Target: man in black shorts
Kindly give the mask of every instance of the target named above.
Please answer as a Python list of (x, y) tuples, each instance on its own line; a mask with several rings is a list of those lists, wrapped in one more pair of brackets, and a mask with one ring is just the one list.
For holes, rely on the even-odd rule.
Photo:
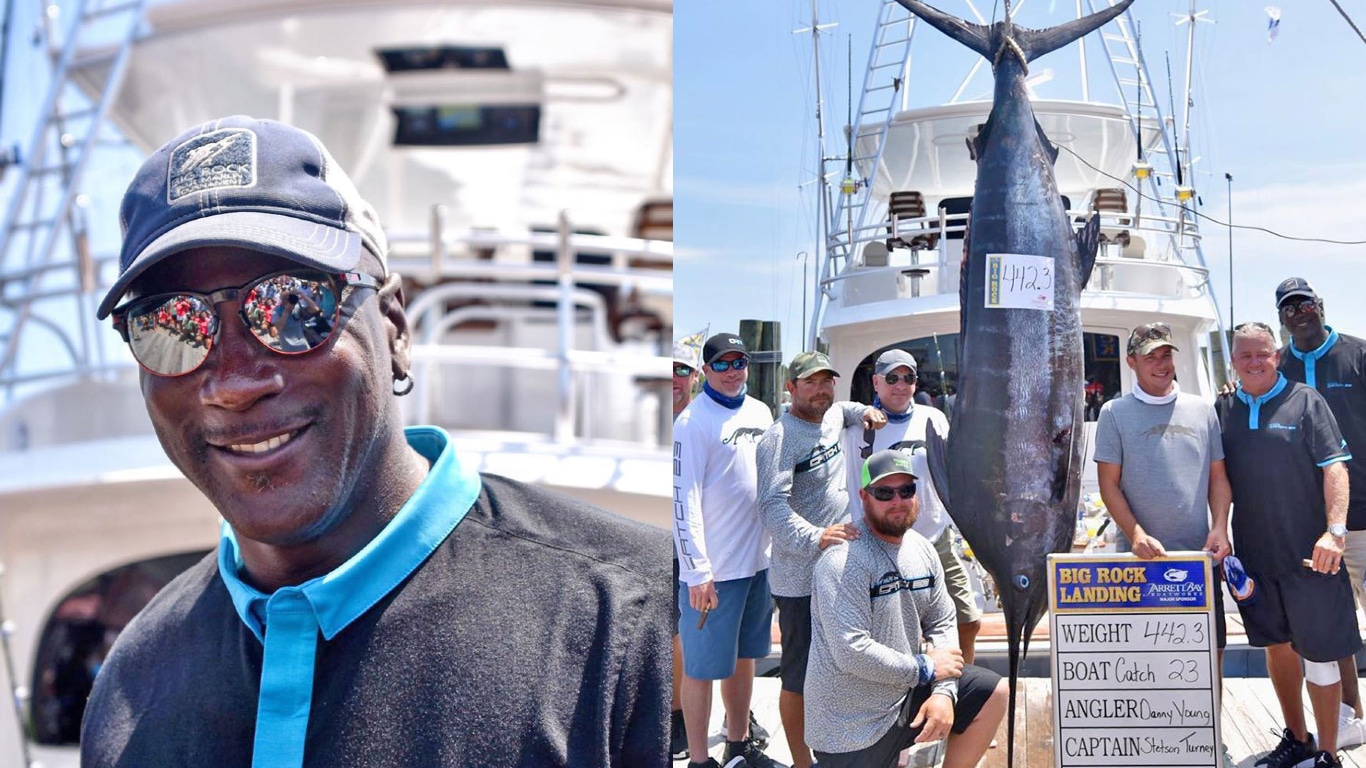
[[(1362, 451), (1366, 445), (1366, 340), (1340, 333), (1326, 324), (1324, 302), (1304, 278), (1291, 277), (1279, 284), (1275, 293), (1277, 308), (1282, 324), (1292, 337), (1291, 343), (1281, 349), (1279, 369), (1289, 380), (1304, 383), (1319, 392), (1329, 406), (1349, 447)], [(1344, 561), (1358, 606), (1366, 606), (1366, 492), (1366, 461), (1365, 457), (1345, 462), (1350, 485), (1358, 489), (1349, 501)], [(1342, 750), (1366, 742), (1366, 732), (1355, 658), (1347, 658), (1341, 664), (1343, 706), (1340, 711), (1337, 747)]]
[(1272, 329), (1262, 323), (1246, 323), (1235, 329), (1232, 342), (1233, 364), (1241, 380), (1237, 390), (1216, 402), (1235, 510), (1232, 528), (1235, 551), (1255, 584), (1253, 595), (1239, 603), (1250, 645), (1266, 648), (1268, 668), (1286, 723), (1280, 744), (1255, 764), (1269, 768), (1289, 768), (1312, 761), (1315, 768), (1337, 768), (1340, 764), (1331, 752), (1318, 750), (1306, 727), (1300, 692), (1302, 679), (1307, 683), (1320, 745), (1335, 746), (1341, 692), (1339, 662), (1362, 647), (1348, 574), (1341, 566), (1348, 502), (1347, 447), (1327, 403), (1312, 387), (1288, 381), (1277, 369), (1279, 357)]
[(813, 572), (811, 607), (812, 631), (805, 700), (807, 737), (821, 768), (890, 768), (903, 748), (948, 737), (944, 768), (969, 768), (979, 762), (1005, 714), (1009, 694), (1004, 680), (994, 672), (963, 663), (956, 641), (956, 613), (943, 580), (943, 569), (933, 544), (910, 529), (918, 516), (917, 487), (909, 453), (886, 449), (869, 456), (862, 473), (863, 519), (854, 523), (862, 535), (826, 548)]

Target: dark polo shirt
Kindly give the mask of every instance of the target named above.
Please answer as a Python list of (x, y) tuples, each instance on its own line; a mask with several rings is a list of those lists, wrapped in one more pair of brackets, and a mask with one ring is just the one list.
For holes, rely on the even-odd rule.
[(1342, 335), (1329, 328), (1329, 337), (1318, 349), (1302, 353), (1291, 344), (1281, 350), (1280, 370), (1290, 380), (1304, 383), (1316, 389), (1327, 402), (1350, 449), (1363, 453), (1363, 459), (1353, 459), (1347, 462), (1351, 494), (1347, 524), (1350, 530), (1366, 530), (1366, 341), (1352, 336)]
[(1227, 472), (1233, 492), (1232, 528), (1235, 552), (1251, 573), (1271, 575), (1293, 573), (1302, 568), (1301, 560), (1311, 556), (1314, 544), (1327, 528), (1322, 467), (1351, 458), (1331, 411), (1322, 397), (1306, 385), (1289, 381), (1282, 375), (1269, 393), (1253, 399), (1241, 390), (1217, 399), (1216, 410), (1220, 419)]

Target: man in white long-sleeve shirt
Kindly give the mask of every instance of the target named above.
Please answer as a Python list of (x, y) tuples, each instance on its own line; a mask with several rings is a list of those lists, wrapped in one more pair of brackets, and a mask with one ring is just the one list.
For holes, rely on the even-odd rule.
[(809, 768), (813, 759), (804, 738), (802, 699), (810, 638), (810, 573), (821, 550), (851, 535), (841, 440), (844, 429), (856, 425), (879, 429), (888, 421), (881, 411), (858, 403), (834, 401), (834, 378), (838, 375), (825, 355), (816, 351), (798, 354), (789, 365), (787, 389), (792, 399), (791, 409), (769, 428), (758, 446), (759, 512), (773, 540), (770, 586), (778, 605), (782, 641), (780, 713), (795, 768)]
[(703, 391), (674, 421), (674, 536), (679, 559), (679, 633), (684, 653), (682, 700), (691, 768), (720, 768), (707, 754), (707, 732), (714, 680), (720, 680), (727, 717), (725, 765), (766, 767), (778, 765), (767, 759), (750, 737), (749, 712), (755, 659), (769, 653), (772, 609), (767, 575), (770, 541), (756, 514), (756, 445), (773, 419), (767, 405), (745, 394), (749, 354), (736, 334), (720, 333), (705, 341), (702, 358)]
[(891, 768), (901, 750), (913, 744), (949, 738), (943, 764), (947, 768), (966, 768), (979, 762), (1006, 712), (1007, 685), (996, 673), (964, 663), (956, 644), (955, 608), (943, 583), (943, 570), (933, 544), (912, 530), (918, 512), (916, 479), (908, 453), (888, 449), (871, 455), (863, 467), (861, 497), (865, 516), (855, 524), (861, 535), (825, 549), (814, 570), (811, 608), (813, 627), (806, 698), (806, 735), (822, 768)]

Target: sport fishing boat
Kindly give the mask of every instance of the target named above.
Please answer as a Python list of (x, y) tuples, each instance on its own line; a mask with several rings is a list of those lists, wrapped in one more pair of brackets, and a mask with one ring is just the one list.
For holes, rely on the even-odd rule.
[(669, 344), (672, 337), (672, 0), (531, 0), (508, 2), (155, 1), (46, 3), (7, 3), (5, 54), (4, 126), (23, 132), (0, 136), (5, 212), (0, 240), (0, 595), (5, 625), (5, 684), (14, 690), (14, 710), (0, 717), (0, 766), (76, 765), (80, 718), (93, 677), (117, 633), (162, 585), (217, 544), (217, 512), (164, 457), (142, 405), (136, 365), (109, 324), (95, 324), (93, 309), (117, 271), (119, 198), (142, 156), (189, 126), (223, 115), (244, 114), (290, 122), (318, 136), (378, 210), (391, 244), (390, 267), (403, 275), (414, 329), (415, 391), (402, 401), (409, 423), (437, 424), (451, 431), (459, 456), (486, 471), (535, 482), (662, 528), (669, 519)]

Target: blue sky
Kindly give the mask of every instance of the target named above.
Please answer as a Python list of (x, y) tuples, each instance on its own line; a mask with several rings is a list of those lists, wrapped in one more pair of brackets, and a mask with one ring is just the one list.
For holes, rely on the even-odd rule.
[[(815, 113), (810, 35), (792, 34), (810, 22), (811, 0), (744, 2), (690, 0), (675, 5), (675, 330), (679, 336), (709, 326), (714, 331), (735, 329), (743, 318), (781, 321), (785, 359), (798, 352), (802, 309), (802, 251), (810, 252), (814, 280), (815, 198), (810, 182), (816, 174)], [(1282, 22), (1277, 40), (1268, 45), (1266, 3), (1243, 0), (1201, 0), (1215, 23), (1198, 25), (1192, 142), (1201, 212), (1224, 221), (1227, 211), (1225, 172), (1233, 174), (1233, 220), (1300, 236), (1366, 241), (1366, 147), (1363, 142), (1366, 47), (1329, 3), (1282, 0)], [(1346, 333), (1366, 337), (1366, 303), (1357, 299), (1366, 247), (1285, 241), (1260, 232), (1234, 231), (1234, 309), (1237, 321), (1274, 321), (1273, 287), (1288, 275), (1307, 277), (1325, 299), (1329, 324)], [(827, 117), (827, 155), (842, 154), (847, 87), (846, 51), (851, 34), (856, 89), (880, 3), (875, 0), (819, 0), (820, 20), (839, 24), (821, 37)], [(1165, 102), (1166, 54), (1179, 90), (1185, 59), (1185, 33), (1172, 16), (1189, 10), (1189, 0), (1136, 0), (1146, 58)], [(1207, 222), (1202, 225), (1210, 276), (1227, 319), (1229, 290), (1228, 230)], [(1022, 25), (1040, 27), (1062, 22), (1075, 13), (1073, 0), (1030, 0), (1016, 16)], [(1058, 80), (1040, 89), (1045, 98), (1066, 87), (1077, 56), (1071, 48), (1045, 56), (1034, 66), (1058, 69)], [(1366, 23), (1366, 0), (1339, 0), (1359, 25)], [(960, 0), (932, 0), (932, 4), (958, 15), (968, 13)], [(1093, 77), (1093, 93), (1113, 94), (1112, 78), (1100, 86)], [(921, 69), (941, 61), (936, 54), (916, 59)], [(950, 67), (951, 88), (967, 66)], [(991, 15), (991, 0), (980, 0), (982, 14)]]

